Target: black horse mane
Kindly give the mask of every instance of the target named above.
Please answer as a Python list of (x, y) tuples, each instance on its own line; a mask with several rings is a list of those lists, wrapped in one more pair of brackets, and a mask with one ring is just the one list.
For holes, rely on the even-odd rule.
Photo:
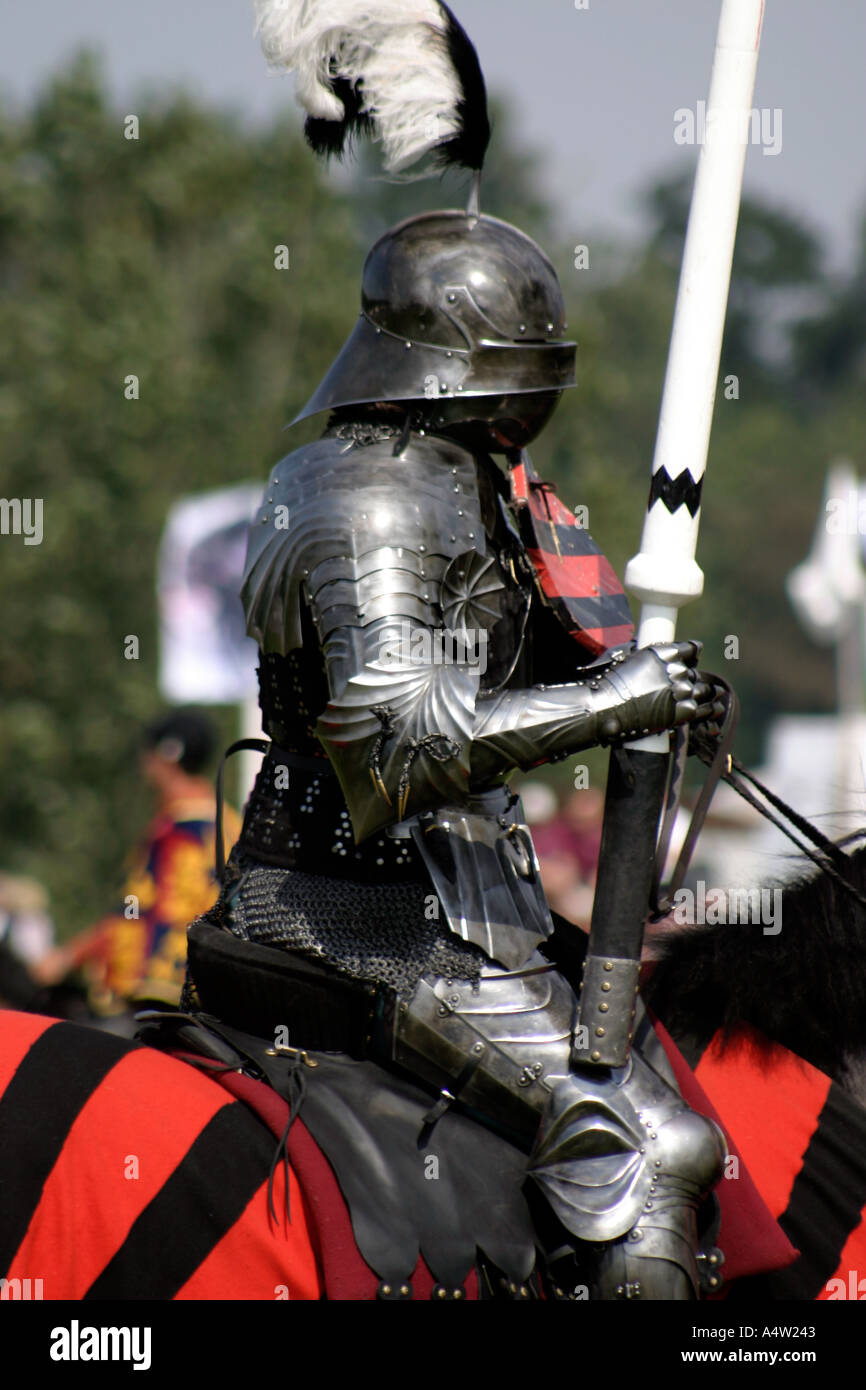
[[(644, 993), (651, 1008), (679, 1040), (687, 1040), (701, 1051), (718, 1031), (727, 1042), (756, 1029), (769, 1047), (778, 1042), (844, 1084), (856, 1060), (866, 1054), (866, 909), (835, 880), (820, 870), (813, 870), (781, 886), (781, 930), (775, 935), (765, 935), (760, 922), (681, 927), (664, 938), (659, 959)], [(861, 894), (866, 892), (866, 846), (849, 853), (846, 878)]]

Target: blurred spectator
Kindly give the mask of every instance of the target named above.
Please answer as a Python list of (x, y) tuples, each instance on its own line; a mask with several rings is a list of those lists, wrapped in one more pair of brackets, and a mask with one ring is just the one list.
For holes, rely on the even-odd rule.
[(0, 1006), (27, 1009), (34, 1007), (39, 997), (39, 990), (27, 968), (51, 950), (54, 942), (54, 926), (48, 911), (48, 895), (36, 880), (0, 872)]
[[(156, 796), (157, 813), (132, 855), (122, 904), (95, 925), (42, 958), (33, 971), (42, 984), (53, 984), (72, 969), (84, 967), (88, 976), (90, 1005), (99, 1016), (120, 1015), (131, 1008), (178, 1006), (185, 972), (188, 924), (214, 903), (217, 893), (214, 869), (215, 801), (212, 783), (202, 774), (214, 754), (215, 732), (210, 719), (194, 711), (174, 711), (155, 721), (145, 729), (140, 765), (142, 776)], [(240, 832), (240, 819), (230, 807), (224, 807), (224, 836), (230, 848)]]
[(48, 896), (44, 888), (34, 879), (0, 873), (0, 938), (19, 960), (27, 964), (34, 963), (53, 946), (55, 935), (54, 925), (48, 911)]
[(543, 783), (526, 783), (522, 789), (522, 798), (541, 867), (542, 882), (551, 908), (587, 931), (591, 915), (600, 843), (604, 801), (601, 791), (589, 788), (575, 791), (568, 798), (562, 810), (558, 810), (555, 794)]

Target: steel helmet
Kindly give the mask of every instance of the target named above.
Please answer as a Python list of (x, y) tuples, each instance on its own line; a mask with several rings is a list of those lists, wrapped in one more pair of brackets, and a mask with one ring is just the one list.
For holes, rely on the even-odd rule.
[(472, 399), (555, 392), (574, 385), (575, 343), (564, 339), (565, 307), (559, 280), (551, 261), (531, 238), (502, 220), (460, 211), (439, 211), (413, 217), (386, 231), (369, 252), (363, 269), (361, 313), (354, 329), (297, 421), (323, 411), (359, 404), (402, 401), (448, 402), (448, 420), (473, 419)]

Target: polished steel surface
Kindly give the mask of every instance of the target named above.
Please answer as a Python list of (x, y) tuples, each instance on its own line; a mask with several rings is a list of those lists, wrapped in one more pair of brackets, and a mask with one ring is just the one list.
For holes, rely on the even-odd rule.
[(357, 324), (317, 390), (296, 419), (343, 406), (384, 401), (457, 401), (464, 398), (556, 391), (574, 385), (575, 343), (565, 340), (564, 301), (555, 270), (539, 246), (519, 230), (494, 218), (453, 211), (428, 213), (410, 219), (389, 230), (374, 244), (365, 263), (362, 280), (362, 308)]

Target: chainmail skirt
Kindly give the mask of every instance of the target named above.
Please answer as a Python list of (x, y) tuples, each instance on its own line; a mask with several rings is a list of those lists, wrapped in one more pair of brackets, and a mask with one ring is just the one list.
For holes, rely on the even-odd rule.
[(462, 941), (427, 913), (440, 907), (429, 883), (362, 883), (265, 865), (235, 852), (215, 914), (239, 938), (266, 945), (281, 946), (333, 966), (339, 973), (370, 982), (385, 984), (406, 995), (412, 994), (425, 973), (477, 983), (486, 956), (476, 947)]

